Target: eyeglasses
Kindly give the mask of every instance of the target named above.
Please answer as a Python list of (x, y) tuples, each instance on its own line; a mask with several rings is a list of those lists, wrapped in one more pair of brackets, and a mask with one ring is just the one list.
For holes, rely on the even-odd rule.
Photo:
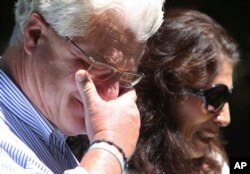
[(226, 85), (222, 84), (218, 84), (216, 85), (215, 85), (211, 88), (205, 90), (201, 89), (200, 90), (194, 89), (189, 89), (188, 92), (189, 94), (194, 95), (202, 99), (206, 110), (211, 113), (215, 113), (222, 109), (225, 103), (228, 102), (232, 93), (232, 89), (229, 89)]
[(114, 75), (119, 74), (120, 78), (119, 79), (120, 86), (126, 88), (131, 88), (137, 84), (143, 78), (144, 74), (142, 73), (137, 73), (126, 71), (121, 71), (109, 65), (95, 60), (90, 56), (74, 42), (68, 37), (67, 38), (76, 48), (80, 50), (80, 52), (84, 54), (85, 62), (89, 64), (87, 71), (91, 76), (94, 79), (98, 81), (105, 81), (109, 79), (114, 76)]

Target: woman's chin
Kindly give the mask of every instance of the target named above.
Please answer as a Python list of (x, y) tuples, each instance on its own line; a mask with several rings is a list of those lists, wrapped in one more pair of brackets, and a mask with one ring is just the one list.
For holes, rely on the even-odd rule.
[(205, 141), (204, 139), (196, 138), (195, 138), (192, 143), (192, 158), (199, 158), (203, 156), (209, 152), (210, 150), (210, 141)]

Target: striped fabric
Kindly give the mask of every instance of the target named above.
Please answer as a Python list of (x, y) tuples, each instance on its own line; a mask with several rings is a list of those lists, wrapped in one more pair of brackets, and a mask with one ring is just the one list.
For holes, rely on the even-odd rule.
[(65, 141), (66, 137), (59, 130), (55, 129), (33, 105), (29, 101), (16, 85), (6, 76), (2, 70), (0, 70), (0, 174), (16, 173), (20, 174), (25, 173), (51, 173), (62, 174), (65, 170), (74, 168), (78, 166), (78, 162), (70, 150)]

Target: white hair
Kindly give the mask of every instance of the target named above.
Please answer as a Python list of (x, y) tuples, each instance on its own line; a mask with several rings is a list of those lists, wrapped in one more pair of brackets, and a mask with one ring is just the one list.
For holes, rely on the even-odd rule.
[(114, 11), (119, 15), (119, 19), (124, 23), (123, 25), (128, 28), (132, 31), (139, 42), (144, 42), (151, 36), (155, 33), (160, 26), (163, 20), (163, 8), (164, 0), (18, 0), (15, 5), (15, 15), (16, 25), (11, 39), (10, 44), (14, 44), (17, 40), (21, 38), (28, 19), (32, 12), (36, 12), (40, 14), (45, 20), (59, 35), (72, 37), (77, 36), (83, 36), (87, 35), (88, 26), (91, 16), (100, 14), (106, 10), (110, 9)]

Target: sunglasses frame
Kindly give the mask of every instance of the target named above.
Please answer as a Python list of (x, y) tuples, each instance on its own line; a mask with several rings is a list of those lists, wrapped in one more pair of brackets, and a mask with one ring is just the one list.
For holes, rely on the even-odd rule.
[[(212, 113), (216, 113), (222, 109), (225, 104), (225, 103), (229, 102), (230, 98), (232, 94), (233, 88), (230, 88), (230, 89), (224, 84), (214, 84), (216, 85), (212, 85), (212, 87), (208, 89), (194, 89), (190, 88), (186, 91), (188, 91), (188, 94), (190, 94), (194, 96), (199, 97), (203, 101), (205, 109), (209, 112)], [(228, 94), (227, 92), (228, 97), (227, 98), (223, 103), (218, 106), (220, 107), (213, 109), (215, 110), (210, 110), (208, 109), (209, 103), (207, 101), (208, 99), (207, 94), (208, 92), (217, 88), (221, 88), (222, 87), (226, 89), (227, 89)], [(225, 91), (222, 92), (225, 93)]]

